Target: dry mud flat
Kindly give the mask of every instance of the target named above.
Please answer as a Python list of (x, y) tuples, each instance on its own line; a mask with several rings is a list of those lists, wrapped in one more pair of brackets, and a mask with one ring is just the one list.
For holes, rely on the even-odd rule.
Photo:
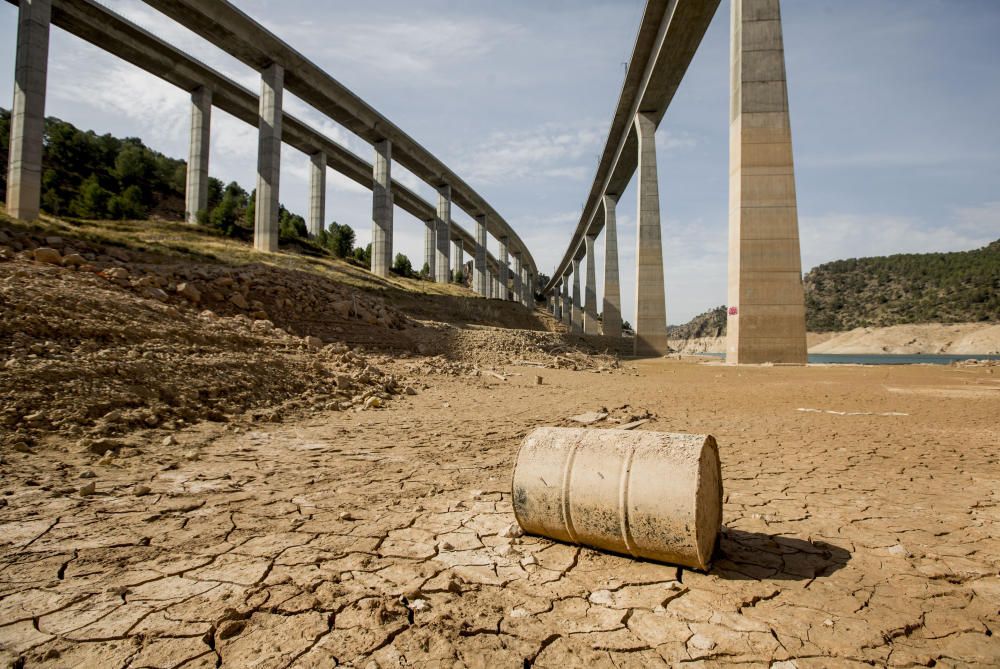
[[(508, 369), (512, 377), (428, 375), (424, 391), (367, 412), (319, 411), (280, 423), (200, 423), (175, 431), (173, 446), (151, 438), (136, 455), (102, 464), (73, 445), (48, 444), (36, 453), (3, 452), (0, 506), (0, 657), (6, 665), (30, 667), (448, 667), (745, 665), (790, 667), (867, 666), (996, 666), (1000, 661), (1000, 473), (997, 451), (1000, 380), (990, 368), (732, 368), (661, 360), (627, 364), (632, 373), (596, 374), (566, 370)], [(656, 417), (638, 429), (714, 433), (721, 447), (726, 492), (721, 557), (708, 575), (515, 535), (508, 490), (511, 465), (521, 438), (534, 426), (566, 424), (567, 416), (604, 407), (619, 421), (649, 411)], [(91, 481), (95, 494), (74, 492)]]

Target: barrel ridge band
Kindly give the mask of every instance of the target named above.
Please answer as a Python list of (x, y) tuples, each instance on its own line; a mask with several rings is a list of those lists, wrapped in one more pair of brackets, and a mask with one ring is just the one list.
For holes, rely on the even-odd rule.
[(629, 520), (629, 500), (630, 478), (632, 463), (636, 448), (629, 448), (625, 454), (619, 486), (619, 512), (621, 535), (627, 551), (634, 557), (639, 557), (636, 553)]
[(579, 440), (575, 440), (568, 455), (564, 466), (561, 489), (562, 493), (561, 495), (563, 518), (567, 533), (573, 543), (579, 543), (572, 520), (570, 500), (570, 485), (573, 462), (580, 443)]

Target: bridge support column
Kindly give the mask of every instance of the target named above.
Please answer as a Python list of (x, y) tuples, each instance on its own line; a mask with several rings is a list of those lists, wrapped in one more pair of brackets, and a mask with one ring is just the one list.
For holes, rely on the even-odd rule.
[(585, 236), (587, 270), (585, 296), (584, 319), (584, 333), (590, 335), (597, 335), (600, 331), (597, 314), (596, 281), (596, 269), (595, 236)]
[(309, 237), (316, 237), (325, 227), (325, 203), (327, 159), (325, 152), (320, 151), (311, 155), (310, 180), (310, 204), (308, 226)]
[(283, 85), (284, 71), (282, 65), (272, 64), (261, 72), (261, 92), (259, 100), (259, 121), (258, 166), (255, 214), (254, 246), (257, 251), (274, 252), (278, 251), (280, 158), (281, 153)]
[(500, 262), (499, 275), (500, 293), (498, 297), (503, 300), (508, 300), (509, 296), (508, 281), (509, 277), (508, 239), (507, 237), (499, 237), (499, 264)]
[(13, 102), (10, 119), (9, 159), (6, 202), (8, 216), (31, 221), (38, 217), (40, 208), (45, 103), (51, 9), (51, 0), (22, 0), (19, 4)]
[(436, 219), (424, 220), (425, 228), (424, 261), (428, 271), (427, 278), (433, 281), (436, 275), (435, 271), (436, 239)]
[(484, 282), (485, 292), (484, 296), (488, 299), (493, 299), (494, 296), (493, 291), (494, 283), (492, 270), (487, 264), (485, 271), (485, 277)]
[(516, 252), (512, 253), (513, 261), (512, 292), (514, 301), (523, 304), (522, 295), (521, 266), (521, 261), (520, 254)]
[(561, 321), (562, 317), (562, 309), (561, 282), (556, 284), (554, 291), (551, 296), (553, 303), (553, 316), (557, 321)]
[(806, 364), (807, 358), (804, 297), (797, 213), (797, 205), (780, 10), (778, 0), (733, 0), (731, 29), (732, 45), (730, 153), (730, 200), (727, 347), (728, 364), (779, 363)]
[(562, 285), (562, 322), (569, 328), (571, 328), (572, 310), (570, 299), (569, 286), (569, 273), (563, 276)]
[(486, 288), (486, 260), (487, 230), (487, 216), (484, 214), (475, 217), (475, 248), (473, 290), (478, 294), (485, 297), (487, 293)]
[(393, 236), (393, 203), (391, 170), (392, 152), (391, 140), (385, 139), (374, 143), (373, 182), (373, 213), (372, 246), (370, 265), (372, 273), (381, 277), (387, 277), (392, 264)]
[(655, 123), (651, 117), (640, 112), (636, 117), (635, 123), (638, 139), (638, 196), (637, 215), (638, 221), (636, 263), (636, 315), (634, 353), (641, 356), (662, 356), (669, 351), (666, 328), (666, 313), (657, 168), (655, 141)]
[(524, 306), (530, 309), (534, 310), (534, 285), (533, 278), (529, 270), (526, 266), (522, 265), (522, 302)]
[(450, 269), (450, 231), (451, 209), (451, 185), (444, 184), (438, 187), (438, 200), (436, 224), (436, 252), (435, 283), (447, 283), (451, 282)]
[(583, 316), (581, 308), (580, 262), (580, 258), (574, 258), (572, 262), (573, 282), (572, 305), (571, 332), (576, 333), (583, 333)]
[(603, 195), (603, 206), (605, 218), (605, 255), (602, 333), (605, 336), (620, 338), (622, 334), (621, 299), (618, 249), (617, 244), (616, 209), (617, 199), (608, 195)]
[(185, 217), (188, 223), (196, 225), (199, 212), (208, 209), (208, 195), (212, 90), (203, 86), (194, 90), (191, 94), (191, 114), (189, 156), (186, 173), (185, 206)]
[[(455, 280), (460, 283), (464, 283), (464, 266), (465, 262), (464, 257), (464, 250), (461, 240), (454, 242), (455, 256), (456, 260), (455, 265)], [(463, 274), (460, 280), (458, 276), (459, 272)]]

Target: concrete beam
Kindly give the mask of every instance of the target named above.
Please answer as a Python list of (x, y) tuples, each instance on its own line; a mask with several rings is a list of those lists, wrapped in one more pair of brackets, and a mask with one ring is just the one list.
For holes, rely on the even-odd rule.
[(572, 264), (573, 283), (572, 306), (571, 329), (572, 333), (583, 333), (583, 318), (581, 300), (580, 267), (581, 258), (574, 258)]
[(385, 139), (375, 143), (374, 148), (373, 177), (372, 183), (373, 203), (372, 247), (370, 265), (372, 273), (381, 277), (387, 277), (392, 264), (393, 240), (393, 198), (391, 172), (392, 156), (392, 141)]
[(21, 0), (18, 15), (14, 95), (10, 121), (9, 157), (6, 204), (8, 215), (16, 219), (33, 220), (38, 217), (40, 209), (45, 103), (51, 11), (51, 0)]
[(487, 231), (487, 215), (481, 215), (476, 217), (475, 222), (475, 246), (474, 269), (474, 279), (473, 288), (476, 293), (484, 297), (487, 295), (486, 278)]
[(316, 237), (326, 227), (325, 220), (325, 203), (327, 158), (325, 152), (319, 151), (311, 155), (310, 180), (310, 203), (308, 225), (308, 232), (311, 237)]
[(185, 217), (188, 223), (197, 224), (198, 213), (208, 208), (209, 165), (212, 103), (212, 89), (202, 86), (191, 92), (191, 113), (189, 157), (186, 170)]
[(635, 119), (638, 142), (638, 200), (637, 209), (638, 219), (636, 265), (636, 313), (634, 354), (638, 356), (663, 356), (669, 351), (667, 340), (664, 275), (655, 137), (656, 123), (651, 116), (639, 112)]
[(802, 281), (796, 193), (780, 7), (778, 0), (732, 0), (731, 48), (730, 202), (727, 343), (727, 363), (734, 364), (782, 363), (805, 364), (807, 360), (804, 295)]
[(274, 252), (278, 251), (279, 221), (279, 197), (280, 163), (282, 137), (283, 67), (277, 64), (272, 64), (261, 71), (261, 93), (259, 99), (259, 129), (257, 182), (255, 212), (254, 246), (257, 251)]
[(451, 187), (445, 183), (437, 187), (438, 195), (438, 200), (436, 224), (435, 283), (447, 283), (451, 282), (450, 251)]
[(584, 312), (584, 333), (590, 335), (596, 335), (600, 333), (600, 328), (597, 313), (596, 269), (595, 236), (589, 236), (585, 237), (586, 249), (587, 271)]
[(602, 335), (620, 338), (622, 334), (620, 280), (616, 217), (616, 198), (604, 194), (602, 201), (604, 211), (605, 251), (604, 284), (602, 325)]

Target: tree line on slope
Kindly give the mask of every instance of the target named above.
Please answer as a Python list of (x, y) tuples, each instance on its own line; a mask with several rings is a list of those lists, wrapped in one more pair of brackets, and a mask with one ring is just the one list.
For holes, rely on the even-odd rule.
[[(54, 117), (45, 120), (41, 206), (44, 212), (57, 216), (93, 220), (141, 220), (153, 216), (169, 220), (185, 220), (186, 161), (171, 158), (149, 148), (138, 138), (117, 138), (109, 134), (99, 135), (91, 131), (82, 131), (70, 123)], [(254, 227), (255, 190), (248, 192), (235, 181), (228, 184), (210, 176), (208, 188), (208, 208), (197, 213), (198, 224), (229, 237), (251, 241)], [(363, 267), (370, 266), (371, 247), (355, 247), (355, 231), (349, 226), (332, 222), (313, 239), (309, 239), (305, 219), (279, 204), (279, 242), (310, 246)], [(11, 111), (0, 108), (0, 200), (6, 201)], [(408, 258), (398, 253), (391, 269), (400, 276), (417, 277)]]

